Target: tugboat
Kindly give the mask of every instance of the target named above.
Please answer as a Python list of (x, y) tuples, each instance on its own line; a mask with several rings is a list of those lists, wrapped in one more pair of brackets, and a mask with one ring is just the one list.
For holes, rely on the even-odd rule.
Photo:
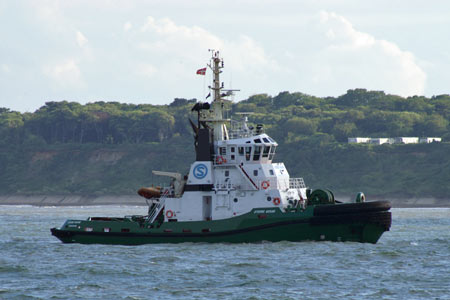
[(52, 228), (50, 232), (64, 243), (137, 245), (151, 243), (218, 242), (241, 243), (291, 241), (342, 241), (376, 243), (384, 232), (389, 230), (391, 225), (390, 201), (365, 202), (365, 195), (359, 192), (354, 203), (343, 203), (336, 200), (331, 190), (306, 188), (303, 178), (291, 178), (284, 164), (273, 162), (278, 143), (265, 133), (262, 125), (252, 126), (248, 125), (248, 114), (242, 114), (240, 122), (224, 118), (227, 99), (236, 90), (225, 90), (219, 78), (224, 66), (218, 51), (213, 51), (209, 66), (213, 74), (213, 84), (210, 88), (213, 95), (213, 102), (197, 102), (191, 110), (197, 112), (197, 123), (189, 120), (195, 134), (196, 159), (185, 176), (179, 173), (152, 171), (156, 175), (171, 177), (171, 186), (138, 189), (138, 193), (146, 199), (149, 208), (147, 215), (134, 215), (121, 218), (109, 217), (90, 217), (86, 220), (67, 220), (61, 228)]

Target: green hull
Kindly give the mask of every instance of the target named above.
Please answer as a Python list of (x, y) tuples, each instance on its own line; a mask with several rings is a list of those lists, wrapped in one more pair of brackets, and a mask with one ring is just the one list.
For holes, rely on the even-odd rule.
[(77, 220), (68, 220), (60, 229), (52, 228), (51, 233), (65, 243), (137, 245), (155, 243), (175, 243), (194, 242), (217, 243), (251, 243), (265, 241), (275, 242), (282, 241), (346, 241), (376, 243), (383, 233), (389, 230), (391, 223), (391, 213), (387, 210), (391, 207), (385, 204), (377, 208), (363, 203), (359, 204), (345, 204), (327, 205), (326, 210), (319, 210), (313, 206), (309, 207), (304, 210), (292, 210), (288, 212), (283, 212), (277, 208), (257, 208), (244, 215), (224, 220), (189, 222), (164, 222), (160, 224), (148, 224), (144, 217), (114, 218), (94, 218), (83, 221)]

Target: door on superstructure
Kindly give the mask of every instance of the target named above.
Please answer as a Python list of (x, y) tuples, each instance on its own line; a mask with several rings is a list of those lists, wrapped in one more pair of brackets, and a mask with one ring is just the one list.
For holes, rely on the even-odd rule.
[(212, 197), (210, 196), (203, 196), (203, 219), (208, 221), (211, 220), (212, 212)]

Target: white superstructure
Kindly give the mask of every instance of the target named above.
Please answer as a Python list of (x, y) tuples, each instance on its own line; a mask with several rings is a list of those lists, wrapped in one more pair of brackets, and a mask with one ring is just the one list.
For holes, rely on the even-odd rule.
[(196, 161), (191, 165), (189, 173), (182, 179), (183, 191), (180, 196), (170, 188), (163, 188), (160, 199), (155, 200), (157, 210), (152, 214), (156, 216), (165, 205), (165, 221), (197, 221), (214, 220), (230, 218), (247, 213), (256, 207), (278, 207), (283, 210), (303, 203), (306, 198), (306, 187), (302, 178), (290, 178), (289, 173), (283, 163), (272, 163), (278, 144), (263, 131), (262, 124), (255, 127), (248, 126), (246, 114), (239, 122), (233, 122), (230, 127), (231, 120), (224, 118), (225, 105), (229, 101), (225, 97), (232, 95), (232, 91), (224, 89), (219, 76), (223, 67), (223, 62), (217, 51), (212, 51), (212, 55), (210, 67), (213, 73), (213, 84), (210, 88), (214, 97), (212, 103), (198, 103), (192, 108), (198, 112), (197, 126), (192, 122), (193, 128), (196, 134)]

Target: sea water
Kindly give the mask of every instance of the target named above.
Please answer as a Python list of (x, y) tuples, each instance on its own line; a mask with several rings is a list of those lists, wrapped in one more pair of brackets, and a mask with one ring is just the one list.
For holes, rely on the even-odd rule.
[(195, 244), (191, 243), (127, 246), (64, 244), (50, 234), (50, 227), (60, 227), (67, 218), (86, 218), (90, 216), (119, 216), (145, 213), (146, 207), (119, 206), (61, 207), (0, 206), (0, 299), (278, 299), (450, 299), (450, 209), (393, 209), (393, 220), (391, 231), (384, 233), (377, 244), (314, 242), (293, 243), (289, 242), (246, 244)]

